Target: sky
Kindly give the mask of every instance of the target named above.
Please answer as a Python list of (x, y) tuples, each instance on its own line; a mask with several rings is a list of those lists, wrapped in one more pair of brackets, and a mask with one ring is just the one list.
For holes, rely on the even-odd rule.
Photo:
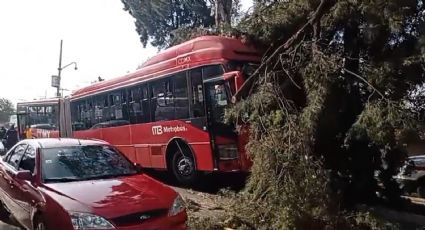
[[(109, 79), (121, 76), (136, 70), (137, 66), (156, 54), (158, 49), (149, 46), (144, 49), (136, 32), (134, 23), (135, 19), (123, 10), (123, 3), (119, 0), (0, 0), (0, 98), (8, 98), (14, 103), (55, 96), (56, 89), (51, 86), (51, 75), (58, 75), (60, 41), (63, 40), (62, 67), (72, 62), (77, 62), (78, 70), (72, 65), (62, 70), (62, 78), (61, 85), (66, 95), (77, 89), (88, 85), (99, 77)], [(242, 0), (244, 11), (252, 5), (252, 0)]]

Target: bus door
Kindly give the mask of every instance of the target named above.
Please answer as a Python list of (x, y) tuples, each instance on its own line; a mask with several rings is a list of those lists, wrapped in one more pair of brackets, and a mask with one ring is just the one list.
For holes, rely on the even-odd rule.
[(30, 125), (29, 117), (27, 113), (20, 113), (18, 114), (17, 115), (17, 130), (20, 137), (20, 138), (24, 137), (25, 132), (27, 127)]
[(219, 166), (219, 160), (234, 160), (238, 158), (237, 143), (237, 136), (234, 125), (226, 123), (224, 118), (225, 112), (225, 108), (227, 108), (231, 97), (230, 88), (227, 82), (223, 80), (223, 77), (204, 80), (207, 118), (208, 129), (210, 133), (212, 146), (214, 150), (216, 166)]

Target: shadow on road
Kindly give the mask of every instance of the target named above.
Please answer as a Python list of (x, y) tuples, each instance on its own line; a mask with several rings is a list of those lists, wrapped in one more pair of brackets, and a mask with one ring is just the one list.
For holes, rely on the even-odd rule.
[(202, 175), (196, 184), (192, 186), (183, 186), (179, 184), (175, 180), (168, 172), (151, 170), (148, 169), (144, 171), (150, 176), (166, 184), (171, 186), (185, 188), (189, 188), (201, 192), (216, 194), (218, 192), (223, 189), (229, 189), (233, 191), (239, 191), (244, 188), (247, 177), (247, 174), (237, 173), (217, 173)]

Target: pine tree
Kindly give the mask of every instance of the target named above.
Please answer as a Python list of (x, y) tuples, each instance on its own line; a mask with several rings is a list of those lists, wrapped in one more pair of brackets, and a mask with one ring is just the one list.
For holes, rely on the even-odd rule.
[(266, 47), (264, 60), (258, 70), (247, 81), (236, 97), (242, 101), (227, 115), (231, 120), (249, 114), (248, 121), (252, 132), (248, 149), (254, 163), (246, 190), (241, 197), (238, 219), (246, 225), (261, 229), (322, 229), (326, 226), (333, 226), (339, 229), (360, 227), (349, 218), (345, 219), (341, 213), (354, 211), (357, 204), (389, 204), (400, 207), (406, 207), (400, 196), (400, 191), (393, 178), (406, 154), (404, 143), (408, 133), (415, 133), (422, 128), (411, 107), (422, 99), (420, 91), (425, 79), (424, 70), (425, 6), (422, 0), (401, 1), (395, 0), (375, 0), (371, 1), (347, 0), (297, 0), (281, 1), (255, 0), (253, 13), (240, 24), (239, 29), (248, 34), (261, 47)]
[(179, 29), (208, 28), (214, 25), (214, 19), (211, 15), (211, 7), (203, 0), (157, 0), (153, 1), (149, 0), (122, 0), (126, 10), (137, 20), (135, 21), (136, 29), (140, 36), (140, 39), (144, 46), (150, 41), (152, 45), (161, 48), (169, 46), (172, 42), (174, 36), (173, 32)]
[(232, 15), (238, 16), (236, 11), (240, 5), (238, 0), (235, 3), (235, 7), (232, 7), (232, 0), (121, 0), (124, 4), (124, 10), (128, 11), (136, 20), (135, 25), (141, 41), (145, 47), (149, 41), (154, 46), (160, 48), (165, 48), (182, 42), (196, 36), (210, 34), (218, 34), (222, 28), (231, 24)]

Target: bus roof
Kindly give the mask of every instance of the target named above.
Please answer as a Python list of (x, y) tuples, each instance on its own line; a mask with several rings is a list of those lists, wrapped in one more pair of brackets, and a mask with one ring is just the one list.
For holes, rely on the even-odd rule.
[(94, 84), (78, 90), (73, 93), (71, 97), (76, 98), (83, 97), (100, 91), (104, 91), (122, 87), (128, 85), (134, 84), (137, 82), (143, 81), (175, 72), (182, 69), (186, 69), (205, 64), (215, 64), (220, 63), (224, 60), (233, 60), (259, 62), (262, 56), (252, 47), (238, 39), (218, 36), (202, 36), (172, 47), (161, 52), (147, 61), (136, 71), (127, 75)]
[(44, 105), (51, 105), (58, 104), (60, 99), (58, 98), (49, 98), (47, 99), (43, 99), (30, 101), (24, 102), (19, 102), (18, 101), (17, 106), (27, 106)]

